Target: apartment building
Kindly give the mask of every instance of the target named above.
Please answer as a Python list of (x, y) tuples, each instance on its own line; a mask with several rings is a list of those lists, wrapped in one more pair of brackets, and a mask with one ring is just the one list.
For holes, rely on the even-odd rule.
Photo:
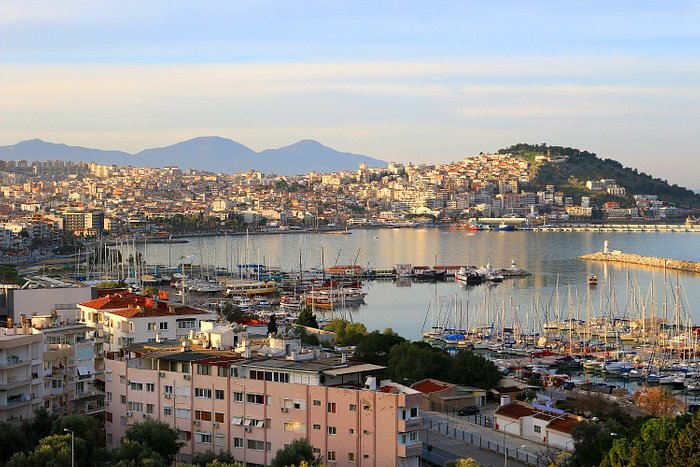
[(30, 418), (34, 409), (38, 408), (43, 402), (42, 358), (43, 336), (41, 332), (26, 325), (19, 327), (12, 327), (11, 319), (8, 328), (0, 328), (0, 421), (15, 419)]
[[(349, 361), (341, 356), (320, 353), (319, 349), (295, 350), (282, 357), (272, 358), (251, 354), (250, 350), (242, 353), (206, 349), (175, 341), (134, 344), (106, 358), (106, 430), (108, 448), (117, 447), (128, 426), (149, 417), (166, 422), (178, 430), (185, 444), (181, 451), (181, 460), (186, 461), (195, 453), (228, 451), (247, 466), (268, 465), (278, 450), (298, 438), (307, 437), (325, 465), (352, 466), (418, 466), (421, 448), (420, 435), (422, 420), (420, 413), (421, 392), (389, 381), (378, 382), (372, 375), (384, 367)], [(298, 341), (277, 338), (271, 345), (278, 349), (298, 348)]]
[(184, 306), (178, 303), (163, 301), (129, 293), (116, 293), (78, 304), (82, 318), (86, 325), (93, 327), (104, 336), (104, 350), (113, 352), (137, 342), (144, 342), (160, 340), (173, 340), (183, 337), (187, 337), (190, 331), (198, 330), (202, 321), (216, 320), (216, 313)]

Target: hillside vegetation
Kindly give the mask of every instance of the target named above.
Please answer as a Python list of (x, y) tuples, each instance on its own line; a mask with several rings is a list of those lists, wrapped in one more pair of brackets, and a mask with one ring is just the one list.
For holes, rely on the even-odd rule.
[[(529, 189), (543, 189), (546, 184), (553, 184), (568, 195), (579, 196), (588, 194), (585, 185), (586, 180), (615, 179), (619, 185), (625, 187), (629, 196), (636, 194), (647, 194), (658, 195), (660, 199), (684, 208), (700, 208), (700, 196), (692, 191), (676, 184), (671, 185), (668, 181), (659, 179), (633, 168), (625, 167), (617, 161), (610, 159), (603, 159), (592, 153), (568, 147), (526, 144), (521, 143), (498, 151), (503, 154), (510, 153), (524, 158), (533, 163), (533, 181)], [(539, 155), (548, 155), (554, 158), (566, 156), (568, 160), (556, 163), (541, 162), (534, 159)]]

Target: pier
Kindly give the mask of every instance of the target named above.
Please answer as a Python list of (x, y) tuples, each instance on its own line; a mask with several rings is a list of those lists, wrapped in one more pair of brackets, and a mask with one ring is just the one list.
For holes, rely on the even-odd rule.
[(700, 262), (657, 257), (645, 256), (635, 254), (623, 253), (616, 250), (611, 252), (600, 252), (592, 253), (580, 256), (579, 259), (585, 260), (598, 261), (615, 262), (653, 267), (662, 268), (687, 272), (700, 273)]

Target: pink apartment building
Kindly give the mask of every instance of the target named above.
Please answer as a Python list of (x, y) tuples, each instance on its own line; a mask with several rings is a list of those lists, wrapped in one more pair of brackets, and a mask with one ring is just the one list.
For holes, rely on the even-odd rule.
[(325, 465), (386, 467), (391, 466), (418, 466), (421, 449), (420, 434), (422, 419), (420, 412), (421, 392), (389, 381), (378, 382), (371, 375), (384, 367), (349, 361), (336, 355), (321, 356), (318, 350), (304, 353), (294, 352), (282, 358), (244, 357), (235, 352), (190, 348), (187, 342), (165, 342), (137, 344), (108, 355), (105, 361), (106, 391), (106, 428), (108, 449), (117, 447), (128, 426), (150, 417), (166, 422), (178, 430), (185, 445), (180, 452), (180, 460), (187, 460), (194, 453), (210, 451), (230, 451), (236, 459), (248, 466), (267, 465), (274, 458), (276, 451), (297, 438), (307, 437)]

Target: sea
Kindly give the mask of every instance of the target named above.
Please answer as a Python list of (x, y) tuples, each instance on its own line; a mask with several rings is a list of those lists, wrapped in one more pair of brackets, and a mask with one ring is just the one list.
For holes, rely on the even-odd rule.
[[(531, 329), (539, 322), (566, 318), (583, 319), (601, 315), (622, 318), (667, 314), (670, 320), (677, 315), (683, 324), (700, 324), (700, 275), (631, 265), (590, 262), (577, 259), (582, 254), (603, 250), (604, 241), (609, 241), (610, 249), (643, 255), (700, 261), (700, 234), (687, 232), (537, 232), (531, 231), (497, 232), (491, 231), (469, 232), (438, 227), (389, 229), (354, 229), (348, 234), (298, 233), (188, 237), (186, 243), (136, 244), (147, 263), (167, 266), (207, 264), (234, 271), (237, 264), (264, 264), (288, 271), (355, 264), (376, 269), (389, 269), (398, 264), (411, 264), (416, 266), (465, 265), (483, 266), (489, 263), (495, 268), (510, 268), (512, 263), (530, 272), (530, 276), (505, 280), (502, 284), (464, 287), (451, 280), (432, 282), (419, 282), (411, 280), (372, 280), (363, 284), (367, 294), (364, 305), (328, 312), (327, 317), (340, 317), (364, 324), (369, 330), (390, 328), (404, 338), (419, 340), (423, 331), (437, 325), (471, 326), (497, 320), (507, 326)], [(589, 287), (587, 277), (594, 272), (599, 278), (599, 286)]]

